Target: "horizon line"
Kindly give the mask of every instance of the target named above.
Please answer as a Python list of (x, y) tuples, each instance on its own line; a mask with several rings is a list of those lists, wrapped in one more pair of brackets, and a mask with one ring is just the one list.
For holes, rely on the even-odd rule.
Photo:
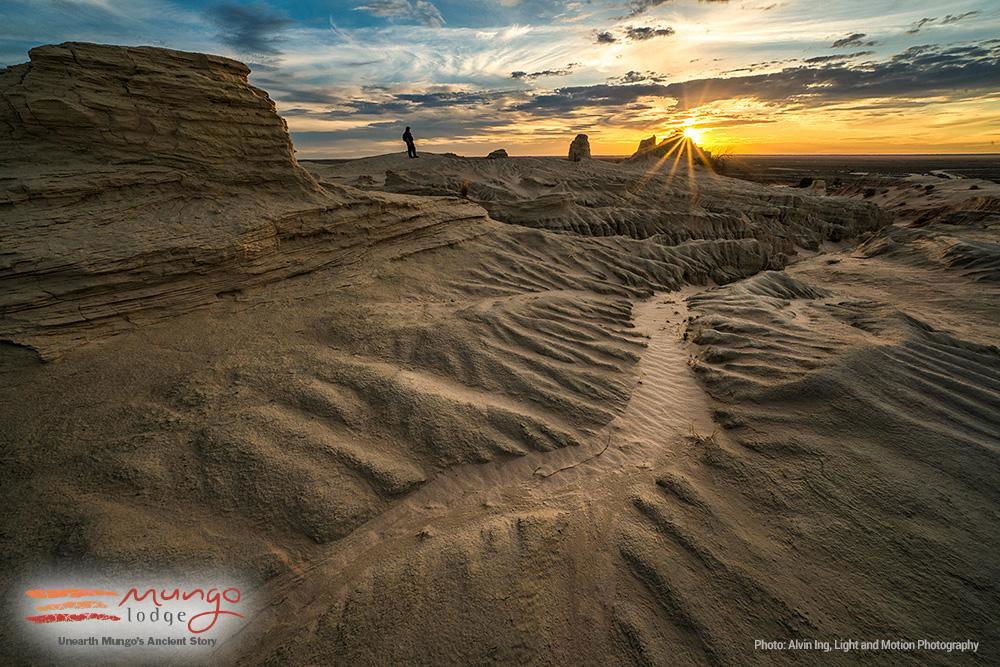
[[(728, 153), (732, 157), (992, 157), (1000, 157), (1000, 152), (967, 152), (963, 153)], [(319, 156), (295, 157), (298, 161), (339, 159), (342, 160), (354, 160), (393, 155), (404, 151), (394, 151), (389, 153), (370, 154), (358, 156)], [(564, 155), (541, 154), (533, 155), (511, 155), (505, 159), (518, 158), (564, 158)], [(450, 154), (465, 158), (486, 157), (478, 155), (464, 155), (450, 151), (440, 153), (433, 151), (420, 151), (433, 155), (442, 155)], [(591, 158), (628, 158), (634, 154), (593, 154)]]

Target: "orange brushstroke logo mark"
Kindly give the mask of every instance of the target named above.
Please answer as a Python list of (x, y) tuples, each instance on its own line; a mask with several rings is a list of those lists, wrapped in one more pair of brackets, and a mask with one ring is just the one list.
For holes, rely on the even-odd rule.
[(49, 590), (36, 589), (26, 591), (26, 596), (34, 598), (49, 598), (76, 597), (105, 596), (113, 596), (117, 597), (119, 593), (99, 590), (77, 589)]
[[(58, 613), (30, 616), (24, 617), (27, 621), (37, 624), (76, 622), (95, 620), (102, 621), (121, 621), (119, 616), (101, 613)], [(77, 598), (97, 596), (106, 596), (117, 597), (119, 593), (97, 589), (33, 589), (25, 592), (28, 597), (38, 599)], [(107, 608), (103, 602), (91, 600), (72, 600), (64, 602), (38, 606), (37, 611), (48, 611), (53, 610)]]
[(104, 608), (108, 607), (102, 602), (85, 600), (83, 601), (71, 601), (62, 603), (43, 605), (36, 607), (36, 611), (50, 611), (68, 609), (83, 609)]

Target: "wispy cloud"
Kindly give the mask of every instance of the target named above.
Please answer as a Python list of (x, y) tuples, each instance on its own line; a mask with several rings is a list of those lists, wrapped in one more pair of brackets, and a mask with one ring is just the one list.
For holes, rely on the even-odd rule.
[(671, 0), (630, 0), (625, 4), (628, 10), (627, 17), (635, 17), (643, 14), (654, 8), (658, 7), (670, 1)]
[(947, 14), (940, 22), (944, 25), (955, 23), (971, 17), (979, 15), (981, 13), (978, 9), (960, 14), (956, 15)]
[[(949, 14), (940, 20), (939, 25), (949, 25), (957, 23), (971, 17), (979, 15), (981, 13), (978, 9), (955, 15)], [(910, 29), (905, 32), (908, 34), (918, 34), (924, 26), (938, 21), (938, 17), (925, 17), (913, 23)]]
[(219, 38), (221, 42), (241, 52), (252, 54), (265, 54), (274, 55), (280, 52), (281, 33), (292, 24), (291, 20), (285, 16), (274, 11), (263, 5), (242, 5), (234, 3), (224, 3), (210, 7), (207, 11), (209, 17), (220, 29)]
[(427, 0), (369, 0), (366, 4), (355, 7), (356, 11), (363, 11), (376, 16), (414, 22), (431, 27), (441, 27), (445, 25), (445, 19), (437, 7)]
[(546, 77), (563, 76), (567, 76), (581, 65), (578, 63), (571, 63), (564, 68), (556, 69), (549, 69), (533, 72), (519, 71), (521, 70), (511, 72), (511, 78), (515, 79), (528, 81)]
[[(628, 10), (627, 17), (630, 18), (644, 14), (653, 9), (672, 1), (670, 0), (631, 0), (625, 4)], [(721, 3), (727, 2), (730, 0), (698, 0), (699, 2), (712, 3), (710, 2)], [(764, 9), (771, 9), (773, 6)]]
[(807, 58), (802, 61), (807, 64), (829, 63), (830, 62), (841, 61), (853, 59), (874, 54), (874, 51), (861, 51), (848, 54), (838, 54), (818, 56)]
[[(630, 71), (603, 84), (564, 87), (542, 91), (520, 90), (460, 91), (394, 93), (386, 90), (372, 91), (374, 96), (341, 98), (326, 111), (303, 111), (296, 115), (317, 119), (356, 120), (352, 127), (322, 134), (328, 140), (378, 140), (398, 125), (413, 125), (428, 139), (476, 136), (521, 136), (534, 127), (585, 128), (600, 117), (606, 125), (641, 130), (666, 124), (684, 114), (702, 114), (702, 126), (718, 128), (778, 123), (788, 113), (804, 113), (825, 108), (872, 113), (898, 112), (923, 102), (971, 99), (990, 93), (1000, 75), (1000, 46), (980, 44), (954, 48), (914, 47), (885, 60), (852, 65), (840, 62), (790, 67), (776, 73), (731, 77), (716, 77), (665, 83), (663, 76), (653, 72)], [(734, 109), (754, 103), (760, 107), (756, 113), (727, 111), (703, 114), (724, 100)], [(837, 58), (859, 57), (861, 52)], [(319, 134), (310, 134), (311, 140), (319, 140)]]
[(865, 33), (852, 33), (842, 38), (838, 39), (832, 43), (830, 48), (841, 48), (863, 46), (873, 46), (877, 43), (873, 40), (864, 41), (867, 36)]
[(924, 26), (937, 20), (936, 18), (929, 18), (925, 17), (915, 22), (909, 30), (906, 30), (907, 34), (917, 34)]

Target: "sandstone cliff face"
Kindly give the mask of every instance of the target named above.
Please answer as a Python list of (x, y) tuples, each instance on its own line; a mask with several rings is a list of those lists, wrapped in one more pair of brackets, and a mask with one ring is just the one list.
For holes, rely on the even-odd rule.
[(51, 164), (55, 155), (101, 164), (107, 161), (178, 170), (188, 186), (204, 186), (209, 182), (315, 188), (309, 176), (294, 166), (293, 149), (285, 125), (267, 94), (247, 83), (248, 66), (223, 57), (144, 47), (134, 48), (68, 43), (31, 49), (31, 62), (9, 68), (0, 73), (4, 104), (0, 105), (0, 146), (8, 157)]
[[(68, 347), (213, 302), (221, 296), (322, 267), (343, 266), (345, 271), (371, 253), (384, 251), (380, 239), (414, 233), (424, 245), (438, 242), (418, 231), (453, 219), (485, 219), (482, 209), (458, 202), (437, 202), (336, 188), (322, 189), (296, 162), (286, 127), (266, 93), (247, 84), (248, 67), (227, 58), (159, 49), (68, 43), (32, 49), (30, 62), (0, 71), (0, 218), (4, 242), (0, 254), (0, 340), (30, 346), (44, 357), (56, 357)], [(413, 251), (399, 246), (390, 252)]]

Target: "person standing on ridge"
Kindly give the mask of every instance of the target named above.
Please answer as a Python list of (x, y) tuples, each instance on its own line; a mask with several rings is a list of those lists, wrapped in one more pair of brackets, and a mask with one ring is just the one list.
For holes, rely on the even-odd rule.
[(414, 158), (418, 157), (417, 155), (413, 137), (409, 126), (407, 126), (402, 136), (403, 139), (407, 146), (407, 152), (409, 158)]

